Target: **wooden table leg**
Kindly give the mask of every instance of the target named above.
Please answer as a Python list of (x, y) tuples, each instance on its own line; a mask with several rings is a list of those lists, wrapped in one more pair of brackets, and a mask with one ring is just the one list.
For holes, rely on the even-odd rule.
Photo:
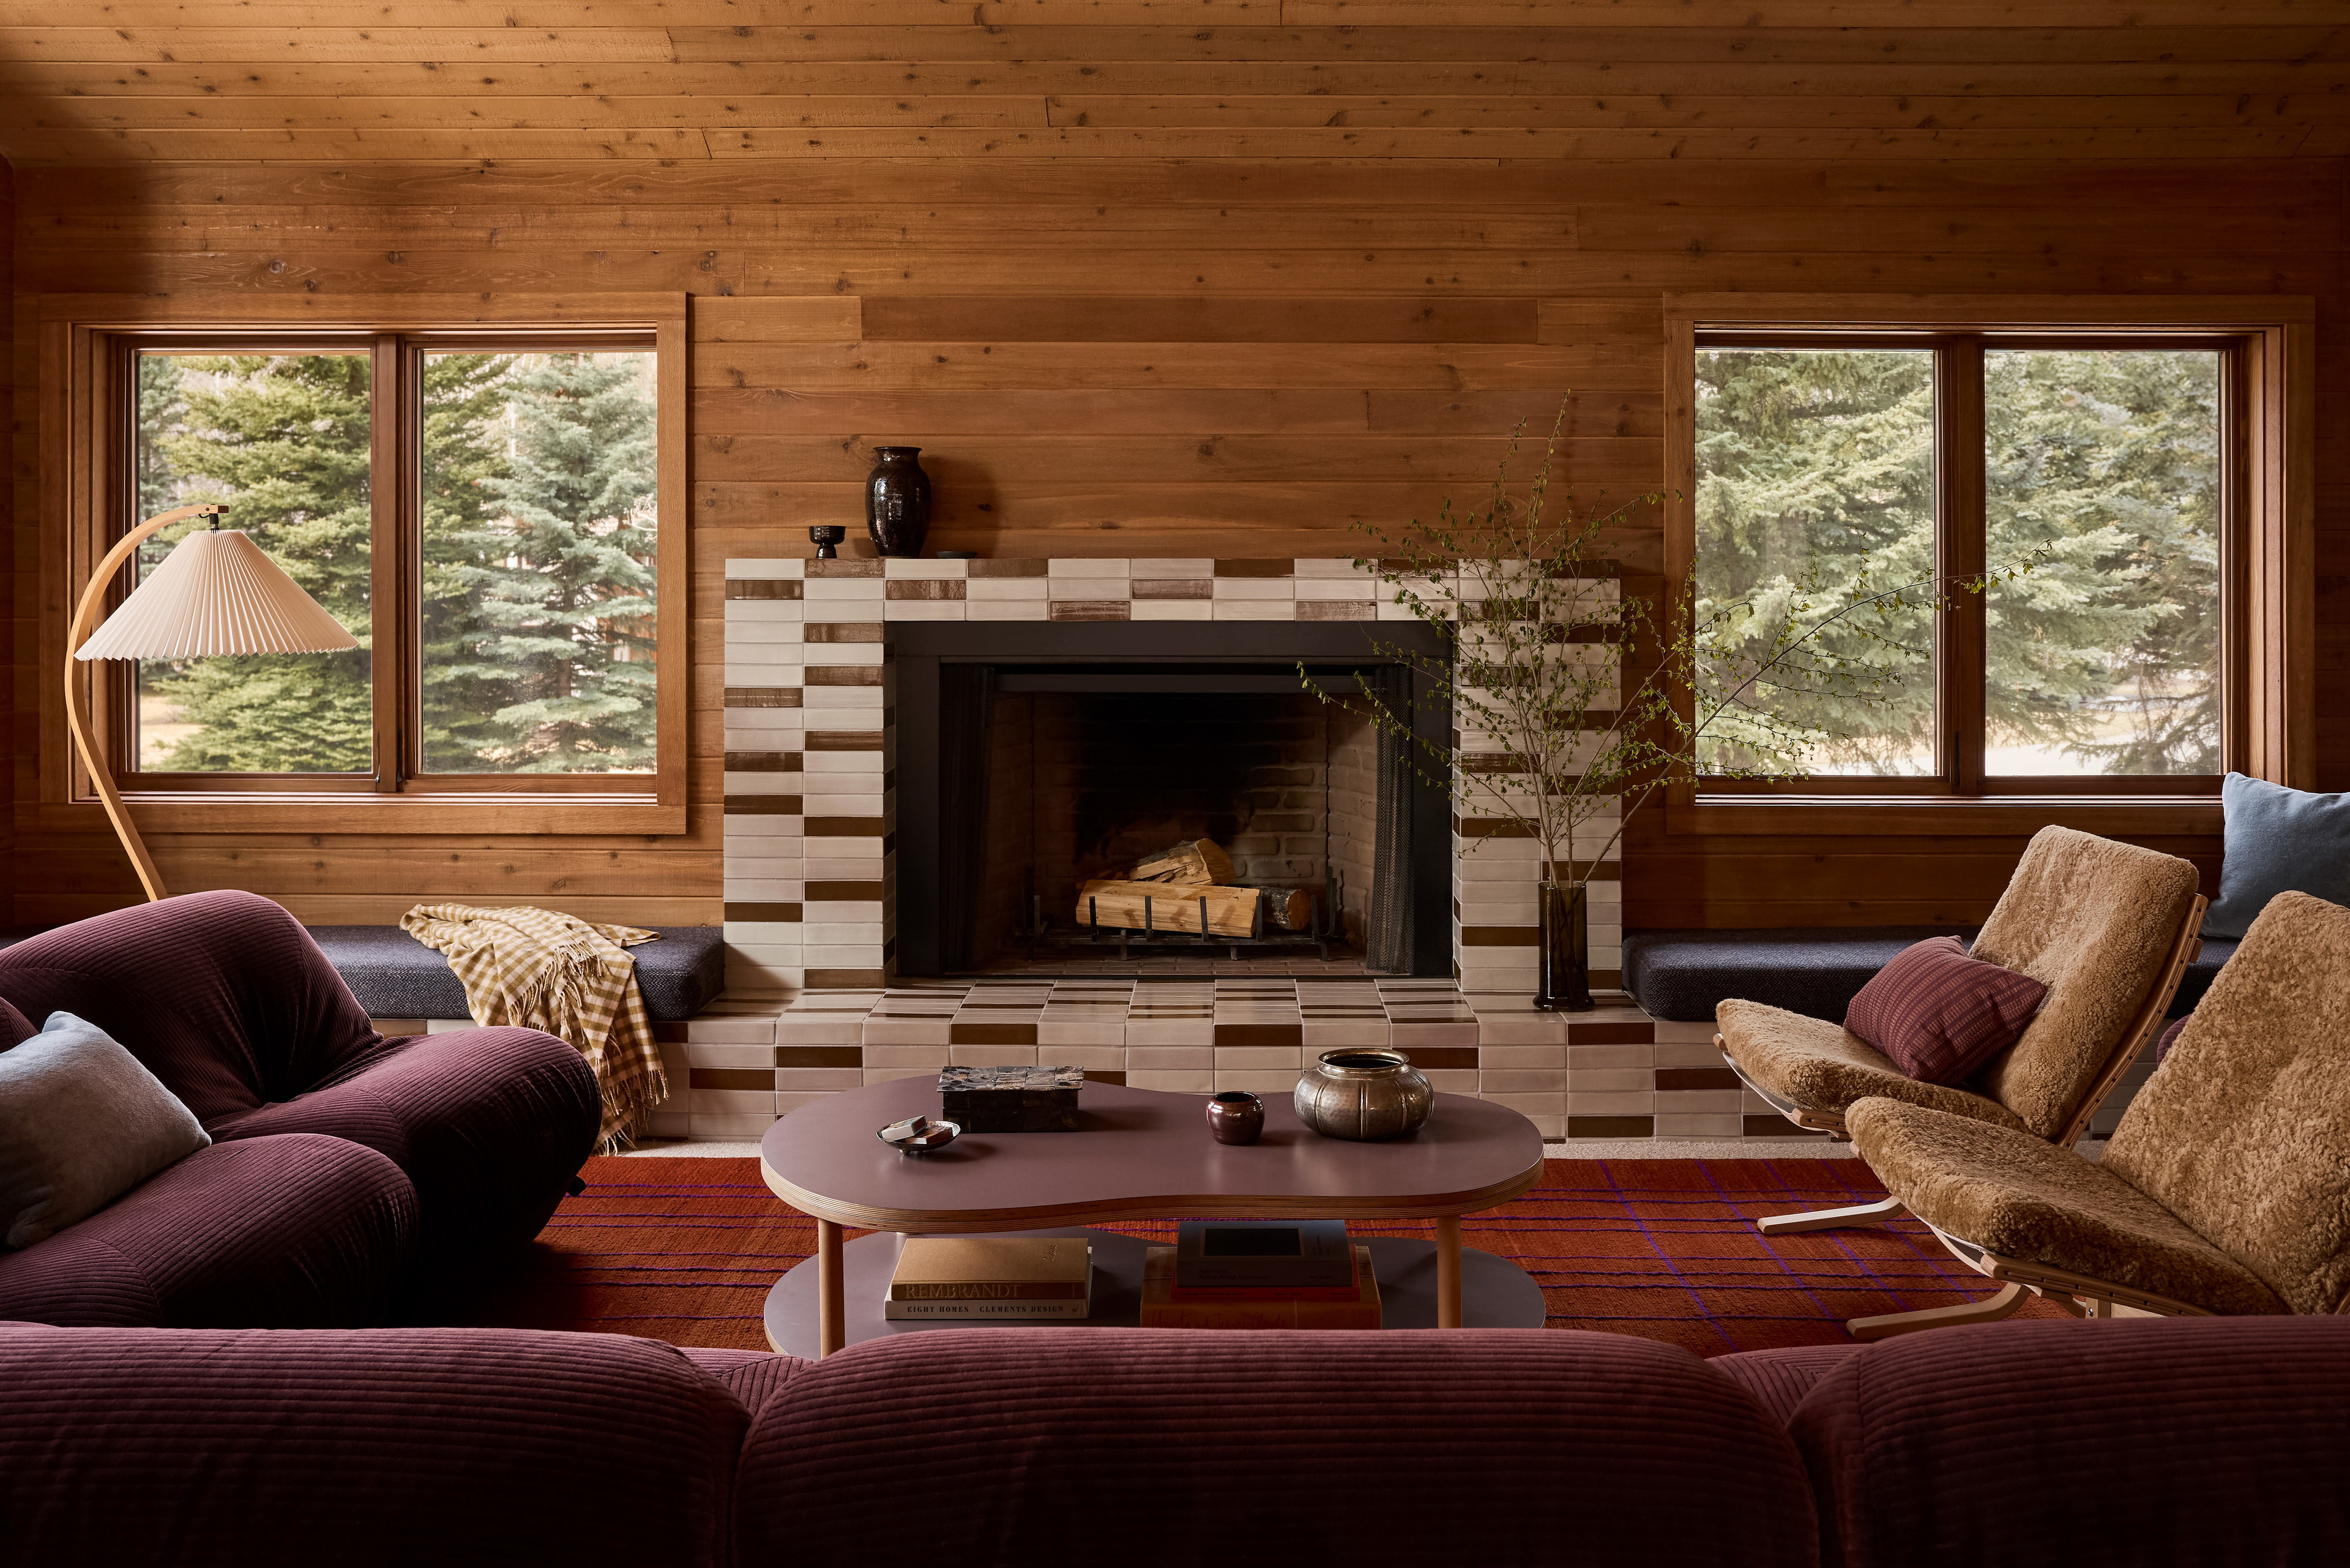
[(1448, 1215), (1438, 1219), (1438, 1327), (1457, 1328), (1462, 1326), (1461, 1274), (1461, 1226), (1460, 1215)]
[(820, 1219), (816, 1220), (819, 1309), (818, 1356), (822, 1357), (842, 1349), (845, 1342), (845, 1273), (842, 1251), (843, 1237), (840, 1224)]

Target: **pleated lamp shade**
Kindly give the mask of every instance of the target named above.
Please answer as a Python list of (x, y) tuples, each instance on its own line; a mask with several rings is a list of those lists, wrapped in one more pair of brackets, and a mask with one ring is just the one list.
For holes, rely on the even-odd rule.
[(166, 659), (235, 653), (333, 652), (358, 647), (356, 639), (240, 530), (205, 530), (188, 535), (74, 655), (78, 659)]

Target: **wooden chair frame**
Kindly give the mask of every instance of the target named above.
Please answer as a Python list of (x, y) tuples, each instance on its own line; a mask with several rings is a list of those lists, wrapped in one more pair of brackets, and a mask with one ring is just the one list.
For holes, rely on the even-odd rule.
[[(2210, 901), (2199, 894), (2192, 898), (2158, 977), (2054, 1143), (2059, 1148), (2073, 1148), (2089, 1130), (2097, 1113), (2143, 1053), (2163, 1030), (2167, 1012), (2188, 968), (2201, 952), (2199, 929)], [(1870, 1223), (1904, 1217), (1908, 1211), (1898, 1199), (1888, 1198), (1877, 1203), (1761, 1218), (1756, 1228), (1766, 1235), (1787, 1234)], [(1743, 1086), (1761, 1096), (1796, 1127), (1827, 1133), (1834, 1141), (1850, 1141), (1842, 1112), (1800, 1106), (1755, 1083), (1728, 1052), (1719, 1032), (1713, 1044)], [(2005, 1309), (2010, 1312), (2021, 1304), (2021, 1294)]]
[(2002, 1284), (2002, 1291), (1980, 1302), (1847, 1320), (1846, 1327), (1856, 1339), (1867, 1342), (1937, 1327), (1998, 1321), (2012, 1315), (2034, 1295), (2053, 1302), (2075, 1318), (2111, 1318), (2121, 1310), (2133, 1315), (2209, 1316), (2218, 1315), (2182, 1302), (2043, 1264), (2002, 1255), (1928, 1224), (1928, 1228), (1951, 1253), (1978, 1272)]

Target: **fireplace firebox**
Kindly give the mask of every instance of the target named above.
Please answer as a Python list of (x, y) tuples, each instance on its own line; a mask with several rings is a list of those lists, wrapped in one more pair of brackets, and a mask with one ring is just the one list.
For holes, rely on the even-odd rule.
[[(1199, 943), (1213, 952), (1295, 950), (1305, 960), (1387, 973), (1450, 976), (1452, 859), (1448, 781), (1431, 775), (1428, 751), (1377, 731), (1361, 699), (1367, 685), (1400, 711), (1409, 700), (1417, 733), (1441, 750), (1451, 719), (1409, 667), (1375, 653), (1372, 641), (1440, 655), (1442, 639), (1417, 624), (1224, 622), (893, 622), (887, 630), (895, 688), (897, 972), (909, 977), (982, 972), (1019, 958), (1033, 973), (1082, 955), (1091, 973), (1132, 946), (1138, 958), (1181, 950), (1187, 938), (1086, 929), (1079, 888), (1171, 842), (1206, 836), (1232, 854), (1235, 884), (1300, 893), (1315, 929), (1302, 933), (1258, 929), (1262, 940)], [(1336, 701), (1324, 704), (1302, 687), (1301, 664)]]

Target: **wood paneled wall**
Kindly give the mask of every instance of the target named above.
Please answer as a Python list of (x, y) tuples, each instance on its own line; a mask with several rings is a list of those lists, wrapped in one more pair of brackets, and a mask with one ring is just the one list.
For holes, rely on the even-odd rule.
[[(0, 625), (7, 628), (5, 646), (11, 650), (8, 722), (0, 724), (0, 921), (13, 923), (14, 897), (17, 882), (17, 833), (14, 805), (16, 784), (15, 758), (36, 742), (26, 719), (32, 695), (17, 649), (23, 646), (20, 618), (30, 607), (19, 590), (26, 578), (24, 546), (35, 543), (14, 526), (18, 486), (13, 482), (0, 487), (0, 538), (7, 539), (11, 557), (7, 570), (0, 573)], [(16, 213), (14, 169), (0, 159), (0, 294), (14, 300)], [(14, 350), (15, 314), (11, 309), (6, 321), (0, 321), (0, 406), (16, 412), (15, 385), (19, 363)]]
[[(1659, 295), (1682, 290), (2314, 295), (2321, 302), (2321, 788), (2350, 787), (2350, 356), (2343, 350), (2345, 163), (2334, 158), (2342, 37), (2262, 14), (2233, 28), (2015, 30), (1918, 29), (1895, 64), (1832, 21), (1751, 33), (1628, 28), (1535, 58), (1515, 27), (1327, 26), (1397, 8), (1328, 5), (1292, 28), (952, 28), (979, 57), (906, 56), (908, 27), (723, 28), (655, 64), (578, 64), (522, 26), (473, 89), (356, 32), (327, 63), (226, 41), (206, 55), (128, 30), (120, 44), (0, 18), (0, 82), (39, 86), (63, 118), (5, 131), (18, 169), (16, 733), (56, 654), (32, 646), (38, 483), (30, 320), (44, 292), (142, 292), (214, 306), (265, 296), (677, 289), (695, 296), (691, 513), (694, 624), (671, 633), (696, 680), (691, 831), (659, 839), (171, 835), (151, 845), (174, 888), (250, 887), (315, 919), (388, 919), (418, 898), (532, 902), (651, 923), (719, 918), (719, 570), (727, 556), (803, 554), (809, 523), (860, 524), (858, 485), (874, 443), (920, 444), (941, 495), (934, 545), (1001, 554), (1254, 556), (1355, 553), (1355, 522), (1392, 524), (1481, 493), (1519, 419), (1542, 431), (1565, 399), (1565, 475), (1586, 499), (1638, 493), (1661, 474)], [(1980, 918), (2021, 849), (2012, 840), (1672, 838), (1642, 827), (1632, 836), (1627, 924), (1733, 925)], [(136, 886), (95, 813), (36, 804), (29, 750), (15, 756), (18, 920), (60, 919), (131, 900)], [(1653, 522), (1617, 541), (1627, 564), (1661, 564)], [(2271, 60), (2248, 64), (2261, 26), (2280, 33)], [(260, 93), (289, 126), (237, 110)], [(2240, 50), (2178, 51), (2226, 33)]]

